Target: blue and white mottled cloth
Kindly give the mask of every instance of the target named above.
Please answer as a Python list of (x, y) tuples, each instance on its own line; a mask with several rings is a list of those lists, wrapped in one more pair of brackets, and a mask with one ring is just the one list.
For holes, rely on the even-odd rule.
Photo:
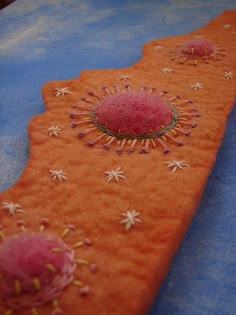
[[(186, 33), (202, 26), (226, 9), (235, 9), (235, 0), (216, 1), (212, 0), (146, 0), (98, 0), (40, 0), (36, 1), (18, 0), (0, 12), (0, 156), (0, 190), (7, 189), (17, 180), (28, 159), (28, 146), (27, 125), (31, 117), (44, 111), (40, 90), (43, 83), (50, 80), (76, 78), (81, 70), (99, 68), (117, 68), (131, 65), (141, 57), (141, 50), (144, 43), (156, 38)], [(236, 221), (236, 185), (235, 164), (236, 148), (234, 130), (235, 132), (236, 112), (234, 109), (229, 120), (225, 137), (196, 216), (175, 258), (169, 274), (149, 314), (168, 315), (236, 315), (236, 235), (235, 231)]]

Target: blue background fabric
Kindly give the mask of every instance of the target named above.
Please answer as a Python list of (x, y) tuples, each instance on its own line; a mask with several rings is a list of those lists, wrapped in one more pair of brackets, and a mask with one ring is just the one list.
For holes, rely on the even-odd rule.
[[(44, 112), (44, 107), (41, 96), (41, 87), (44, 82), (57, 79), (67, 79), (78, 76), (79, 72), (84, 69), (117, 68), (131, 65), (140, 59), (143, 44), (155, 38), (187, 33), (202, 26), (227, 9), (235, 9), (235, 0), (216, 1), (212, 0), (129, 0), (39, 0), (35, 1), (19, 0), (0, 11), (0, 190), (2, 191), (13, 185), (20, 175), (28, 158), (28, 146), (27, 125), (32, 116)], [(148, 315), (236, 315), (236, 235), (235, 231), (236, 221), (236, 186), (235, 163), (236, 147), (234, 134), (236, 118), (236, 110), (234, 110), (229, 119), (226, 132), (214, 168), (207, 184), (203, 198), (190, 228), (173, 262), (169, 273)]]

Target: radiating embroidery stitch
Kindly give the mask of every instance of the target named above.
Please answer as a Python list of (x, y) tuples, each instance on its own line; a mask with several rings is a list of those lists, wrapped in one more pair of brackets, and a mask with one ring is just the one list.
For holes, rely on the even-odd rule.
[(197, 82), (194, 84), (190, 85), (190, 87), (194, 90), (198, 90), (203, 88), (204, 87), (203, 83)]
[(103, 148), (107, 150), (116, 145), (116, 152), (119, 156), (127, 147), (127, 153), (130, 154), (134, 152), (136, 148), (139, 148), (139, 153), (144, 154), (149, 153), (150, 149), (162, 148), (164, 153), (168, 153), (170, 150), (167, 143), (172, 143), (179, 146), (183, 143), (177, 139), (179, 135), (190, 135), (190, 129), (195, 127), (196, 123), (190, 120), (200, 116), (196, 109), (192, 107), (192, 100), (182, 99), (179, 95), (168, 98), (168, 92), (164, 91), (157, 93), (155, 88), (149, 88), (145, 86), (141, 86), (138, 90), (134, 89), (130, 84), (125, 84), (124, 86), (102, 87), (103, 93), (90, 91), (88, 93), (89, 97), (83, 97), (79, 103), (71, 105), (74, 111), (69, 114), (72, 128), (79, 128), (78, 138), (81, 140), (91, 134), (95, 135), (86, 142), (89, 147), (103, 144)]
[(180, 161), (175, 160), (171, 161), (170, 161), (163, 163), (166, 164), (168, 168), (171, 168), (173, 173), (177, 171), (178, 169), (183, 170), (184, 167), (190, 167), (190, 165), (184, 161)]
[(59, 180), (60, 181), (66, 181), (67, 179), (67, 177), (64, 171), (65, 170), (50, 170), (49, 172), (51, 176), (53, 181)]
[(105, 173), (107, 176), (107, 181), (108, 183), (113, 180), (115, 180), (117, 182), (121, 179), (126, 179), (126, 177), (122, 174), (124, 173), (119, 166), (116, 170), (106, 171)]
[(11, 202), (2, 202), (2, 207), (0, 207), (4, 210), (8, 211), (8, 213), (12, 216), (17, 213), (22, 213), (25, 211), (22, 208), (22, 206), (20, 204)]
[(61, 133), (61, 128), (58, 126), (52, 126), (48, 128), (48, 133), (50, 137), (54, 136), (56, 137), (60, 135)]
[(140, 215), (140, 213), (135, 210), (131, 210), (129, 211), (125, 211), (127, 212), (120, 214), (125, 218), (121, 220), (120, 223), (125, 225), (125, 231), (129, 231), (131, 228), (132, 227), (136, 225), (136, 223), (142, 223), (142, 220), (138, 218)]
[(55, 88), (54, 92), (55, 92), (56, 97), (61, 96), (66, 96), (64, 95), (69, 94), (71, 93), (68, 87), (63, 87), (65, 88)]

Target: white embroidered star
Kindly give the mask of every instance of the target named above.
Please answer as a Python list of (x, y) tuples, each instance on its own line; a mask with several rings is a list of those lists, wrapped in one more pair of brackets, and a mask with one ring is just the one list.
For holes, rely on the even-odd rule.
[(142, 223), (142, 221), (138, 218), (137, 217), (141, 214), (135, 210), (131, 210), (121, 214), (121, 216), (126, 217), (120, 221), (120, 223), (125, 225), (125, 231), (127, 231), (133, 226), (137, 223)]
[(61, 128), (58, 126), (52, 126), (48, 128), (48, 130), (49, 136), (53, 136), (57, 137), (61, 132)]
[(65, 96), (66, 94), (70, 94), (71, 93), (68, 88), (69, 87), (65, 87), (63, 88), (55, 88), (55, 93), (56, 97), (61, 96)]
[(231, 27), (231, 25), (229, 24), (225, 24), (222, 26), (226, 29), (232, 28)]
[(170, 73), (170, 74), (174, 72), (174, 69), (165, 67), (166, 68), (161, 68), (161, 72), (164, 73)]
[(194, 90), (202, 89), (204, 85), (202, 83), (196, 82), (196, 83), (191, 85), (190, 87)]
[(122, 176), (123, 172), (123, 170), (122, 172), (120, 167), (119, 167), (115, 170), (113, 170), (104, 172), (107, 176), (107, 182), (109, 182), (113, 179), (118, 182), (121, 179), (126, 179), (126, 178), (123, 174)]
[(118, 79), (125, 82), (126, 81), (131, 79), (132, 78), (128, 75), (119, 75)]
[(65, 170), (50, 170), (49, 172), (54, 182), (55, 180), (64, 181), (62, 180), (66, 181), (67, 179), (66, 175), (64, 171)]
[(157, 46), (154, 46), (155, 50), (158, 50), (159, 51), (163, 49), (163, 46), (159, 45), (155, 45)]
[(16, 213), (23, 213), (24, 211), (21, 206), (21, 205), (15, 203), (9, 202), (2, 202), (2, 209), (6, 209), (8, 211), (11, 216), (15, 214)]
[(200, 39), (204, 37), (204, 35), (195, 35), (195, 37), (194, 35), (195, 39)]
[(228, 79), (232, 79), (233, 77), (233, 73), (230, 71), (226, 72), (224, 72), (224, 78)]
[(165, 163), (168, 167), (172, 168), (172, 172), (176, 172), (176, 170), (181, 169), (182, 171), (183, 167), (190, 167), (190, 165), (184, 161), (180, 161), (174, 160), (172, 161), (164, 162), (164, 165)]

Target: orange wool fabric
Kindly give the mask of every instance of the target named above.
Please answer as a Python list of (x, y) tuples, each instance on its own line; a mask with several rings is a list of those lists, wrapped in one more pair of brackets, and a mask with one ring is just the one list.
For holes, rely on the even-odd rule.
[[(69, 248), (78, 242), (85, 240), (84, 244), (75, 249), (76, 259), (86, 260), (91, 265), (79, 264), (75, 272), (75, 280), (80, 280), (82, 284), (71, 283), (60, 294), (58, 298), (61, 314), (102, 315), (142, 315), (147, 313), (156, 293), (167, 273), (172, 259), (190, 223), (198, 205), (224, 133), (227, 118), (233, 105), (235, 96), (235, 53), (236, 11), (226, 11), (206, 26), (189, 34), (155, 40), (144, 45), (142, 60), (127, 68), (83, 71), (77, 79), (48, 82), (43, 87), (43, 97), (46, 108), (46, 112), (33, 118), (29, 124), (30, 156), (28, 163), (19, 180), (14, 186), (0, 195), (0, 205), (5, 202), (11, 202), (20, 205), (24, 211), (10, 216), (4, 206), (0, 214), (0, 246), (5, 237), (19, 233), (25, 229), (30, 232), (38, 231), (44, 217), (48, 220), (41, 230), (60, 238), (69, 224), (74, 226), (63, 239)], [(129, 154), (125, 151), (117, 155), (115, 149), (121, 145), (113, 143), (108, 151), (102, 148), (105, 138), (100, 139), (93, 147), (86, 146), (86, 141), (97, 135), (97, 130), (80, 139), (77, 134), (83, 127), (71, 128), (69, 115), (73, 111), (70, 106), (79, 102), (81, 98), (88, 97), (88, 90), (103, 96), (104, 86), (111, 90), (114, 85), (127, 89), (126, 83), (136, 92), (143, 85), (154, 88), (158, 91), (168, 90), (168, 98), (177, 95), (193, 101), (192, 107), (202, 116), (191, 119), (198, 124), (189, 137), (179, 134), (177, 139), (183, 142), (183, 146), (177, 146), (168, 138), (168, 146), (170, 153), (164, 154), (161, 147), (150, 147), (149, 154)], [(211, 57), (208, 64), (200, 58), (189, 58), (184, 60), (175, 53), (185, 41), (196, 37), (203, 36), (217, 46), (225, 49), (219, 61)], [(2, 301), (0, 305), (0, 314), (28, 315), (32, 314), (52, 315), (56, 302), (37, 307), (12, 310)], [(123, 213), (134, 210), (140, 213), (139, 217), (142, 222), (138, 222), (127, 231), (121, 222)], [(108, 182), (104, 172), (120, 168), (126, 178)], [(173, 173), (167, 163), (174, 160), (187, 162), (188, 166)], [(64, 170), (67, 180), (52, 180), (49, 170)], [(52, 126), (60, 126), (62, 132), (56, 137), (49, 137), (48, 128)], [(67, 87), (70, 93), (56, 97), (55, 89)], [(84, 297), (79, 287), (89, 287), (89, 293)], [(200, 82), (203, 88), (195, 89), (190, 86)], [(166, 74), (162, 68), (169, 68), (174, 70)], [(94, 264), (97, 268), (96, 272), (91, 271)], [(231, 72), (230, 78), (224, 74)]]

